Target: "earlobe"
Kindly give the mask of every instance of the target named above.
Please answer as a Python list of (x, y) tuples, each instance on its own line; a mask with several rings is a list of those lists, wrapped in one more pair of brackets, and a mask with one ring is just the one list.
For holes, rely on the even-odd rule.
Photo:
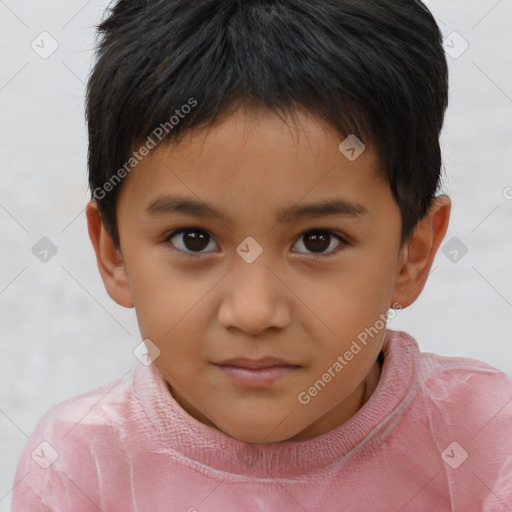
[(400, 260), (391, 303), (398, 303), (404, 308), (413, 303), (420, 294), (424, 287), (427, 279), (436, 253), (447, 231), (451, 207), (451, 201), (448, 196), (443, 195), (436, 197), (431, 208), (426, 216), (418, 222), (407, 246), (403, 247), (400, 254)]
[(107, 232), (103, 223), (95, 201), (90, 201), (86, 207), (86, 212), (89, 236), (95, 252), (99, 270), (107, 292), (112, 299), (120, 305), (129, 308), (134, 306), (133, 299), (124, 263), (120, 252), (116, 247), (111, 237)]

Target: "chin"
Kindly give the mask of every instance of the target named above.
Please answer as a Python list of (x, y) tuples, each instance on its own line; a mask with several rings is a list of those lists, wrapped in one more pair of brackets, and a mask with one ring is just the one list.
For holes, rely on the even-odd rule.
[(287, 441), (288, 436), (278, 436), (270, 435), (272, 436), (267, 436), (261, 432), (241, 432), (231, 436), (238, 440), (246, 443), (255, 444), (272, 444)]

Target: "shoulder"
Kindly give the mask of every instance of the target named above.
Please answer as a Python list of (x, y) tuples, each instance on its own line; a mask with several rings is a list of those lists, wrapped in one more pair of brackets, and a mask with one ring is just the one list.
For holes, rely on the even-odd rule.
[(95, 484), (97, 479), (95, 475), (98, 453), (112, 449), (121, 444), (132, 411), (137, 409), (136, 402), (133, 398), (132, 370), (118, 379), (79, 395), (72, 397), (53, 406), (41, 417), (24, 448), (17, 466), (12, 502), (12, 510), (61, 510), (61, 506), (69, 504), (70, 496), (74, 495), (72, 508), (87, 511), (91, 507), (84, 495), (76, 492), (76, 485), (88, 496), (99, 496)]
[[(512, 476), (512, 378), (498, 369), (482, 361), (470, 358), (458, 357), (449, 357), (428, 353), (420, 353), (416, 358), (418, 380), (420, 387), (418, 412), (424, 424), (428, 426), (445, 463), (454, 468), (467, 459), (464, 484), (471, 482), (478, 486), (483, 480), (491, 491), (482, 510), (498, 510), (493, 499), (496, 495), (508, 499), (512, 499), (512, 488), (510, 484)], [(452, 465), (455, 459), (456, 465)]]
[(133, 369), (117, 379), (81, 394), (74, 396), (54, 405), (39, 419), (24, 448), (20, 464), (25, 464), (27, 468), (35, 468), (39, 462), (45, 463), (37, 456), (41, 453), (41, 447), (46, 448), (46, 453), (51, 453), (53, 458), (65, 453), (80, 452), (89, 452), (92, 445), (102, 439), (108, 442), (120, 437), (119, 433), (124, 431), (137, 405), (134, 396), (132, 383)]
[(470, 358), (442, 356), (423, 352), (417, 358), (417, 375), (423, 404), (431, 419), (437, 418), (436, 425), (442, 430), (455, 434), (472, 442), (491, 443), (498, 451), (501, 442), (501, 448), (512, 453), (512, 439), (510, 435), (510, 425), (512, 425), (512, 378), (498, 369), (482, 361)]
[(411, 362), (415, 379), (420, 388), (429, 390), (433, 394), (436, 390), (440, 393), (435, 397), (441, 400), (445, 392), (471, 393), (486, 394), (489, 398), (489, 393), (493, 391), (512, 397), (512, 377), (491, 365), (480, 360), (466, 357), (451, 357), (429, 352), (422, 352), (416, 340), (408, 333), (401, 331), (389, 331), (390, 337), (397, 345), (403, 361)]
[(452, 357), (426, 352), (421, 352), (415, 339), (405, 332), (395, 331), (391, 335), (396, 342), (397, 352), (401, 352), (401, 357), (397, 364), (407, 364), (410, 368), (403, 369), (412, 375), (407, 401), (410, 401), (409, 413), (425, 424), (429, 424), (433, 434), (442, 437), (443, 434), (461, 439), (487, 439), (495, 441), (497, 435), (496, 450), (500, 443), (512, 453), (512, 439), (510, 435), (510, 425), (512, 425), (512, 378), (500, 370), (480, 360), (464, 357)]
[(412, 376), (408, 393), (403, 402), (404, 420), (401, 427), (400, 439), (406, 439), (419, 452), (423, 451), (426, 461), (430, 457), (443, 476), (443, 485), (448, 486), (460, 502), (469, 504), (472, 500), (482, 511), (501, 510), (495, 501), (498, 495), (503, 503), (512, 500), (512, 385), (512, 378), (498, 369), (482, 361), (465, 357), (451, 357), (420, 351), (417, 341), (406, 333), (398, 331), (391, 336), (396, 343), (396, 352), (402, 354), (398, 363), (407, 367), (402, 370)]
[(45, 433), (60, 437), (65, 437), (71, 429), (81, 426), (99, 427), (120, 425), (124, 420), (124, 409), (129, 408), (133, 392), (132, 383), (133, 369), (119, 378), (81, 394), (72, 397), (53, 406), (41, 417), (36, 428), (41, 434)]
[(426, 352), (418, 352), (414, 358), (416, 375), (420, 386), (434, 398), (438, 400), (461, 398), (465, 396), (471, 397), (474, 406), (478, 406), (477, 397), (483, 398), (482, 406), (492, 406), (492, 397), (508, 397), (509, 401), (512, 397), (512, 377), (491, 365), (480, 360), (466, 357), (452, 357)]

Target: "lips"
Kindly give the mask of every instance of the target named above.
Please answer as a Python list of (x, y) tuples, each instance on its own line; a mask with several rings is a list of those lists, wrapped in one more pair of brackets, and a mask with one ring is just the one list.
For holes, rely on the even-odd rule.
[(254, 359), (240, 358), (229, 359), (215, 364), (229, 381), (239, 386), (250, 388), (263, 388), (268, 387), (284, 379), (297, 371), (301, 366), (287, 362), (281, 359), (270, 357), (255, 360)]
[(259, 369), (275, 367), (289, 367), (300, 366), (293, 363), (289, 363), (281, 359), (276, 358), (272, 357), (267, 357), (255, 360), (246, 358), (242, 358), (240, 357), (226, 360), (215, 364), (222, 366), (229, 366), (241, 368), (252, 369)]

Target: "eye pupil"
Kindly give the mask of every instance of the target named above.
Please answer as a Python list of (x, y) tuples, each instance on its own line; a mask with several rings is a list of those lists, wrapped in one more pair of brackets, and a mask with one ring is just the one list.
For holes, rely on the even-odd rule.
[[(199, 229), (192, 229), (184, 229), (176, 231), (169, 238), (169, 240), (179, 236), (177, 244), (182, 246), (181, 250), (185, 252), (194, 253), (206, 253), (205, 250), (210, 244), (211, 238), (210, 234), (206, 231)], [(312, 254), (322, 254), (329, 250), (332, 240), (333, 235), (331, 231), (315, 229), (302, 234), (301, 238), (303, 246)], [(338, 237), (334, 235), (336, 239)], [(170, 242), (174, 245), (174, 242)]]
[(304, 235), (305, 240), (304, 244), (308, 250), (322, 252), (328, 248), (330, 244), (330, 234), (324, 231), (314, 231), (316, 232), (311, 232)]
[(184, 243), (188, 250), (195, 251), (201, 251), (205, 249), (208, 245), (210, 236), (207, 233), (199, 231), (188, 230), (183, 232), (183, 239)]

